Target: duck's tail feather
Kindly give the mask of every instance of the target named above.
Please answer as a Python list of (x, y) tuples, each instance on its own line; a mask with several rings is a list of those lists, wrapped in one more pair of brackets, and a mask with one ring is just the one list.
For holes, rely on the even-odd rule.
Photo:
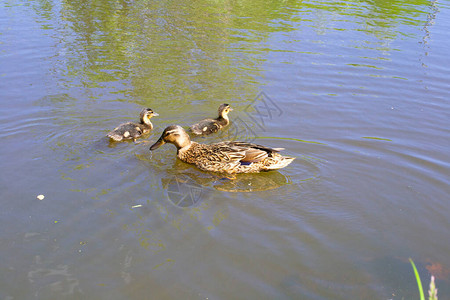
[(275, 160), (274, 160), (269, 164), (265, 166), (265, 170), (275, 170), (283, 168), (289, 165), (295, 158), (296, 157), (293, 157), (283, 156), (279, 158)]

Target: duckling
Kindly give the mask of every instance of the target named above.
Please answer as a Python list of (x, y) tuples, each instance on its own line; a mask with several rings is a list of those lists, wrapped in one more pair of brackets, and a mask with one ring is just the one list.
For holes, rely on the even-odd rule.
[(219, 106), (218, 111), (218, 118), (214, 119), (205, 119), (195, 124), (190, 127), (190, 131), (195, 135), (208, 135), (216, 132), (229, 124), (228, 113), (233, 110), (229, 104), (224, 103)]
[(157, 116), (159, 115), (149, 108), (144, 108), (140, 113), (140, 123), (127, 122), (120, 125), (106, 135), (109, 137), (109, 138), (117, 142), (119, 142), (125, 139), (131, 139), (135, 140), (148, 132), (153, 129), (153, 125), (150, 120), (153, 116)]
[(177, 149), (177, 157), (184, 162), (194, 164), (200, 169), (206, 171), (226, 173), (230, 174), (243, 173), (255, 173), (283, 168), (290, 164), (295, 158), (281, 155), (277, 153), (284, 148), (271, 148), (260, 145), (245, 142), (229, 141), (210, 144), (201, 144), (190, 140), (190, 137), (182, 127), (178, 125), (171, 125), (165, 129), (158, 141), (150, 147), (151, 152), (166, 143), (171, 143), (175, 145)]

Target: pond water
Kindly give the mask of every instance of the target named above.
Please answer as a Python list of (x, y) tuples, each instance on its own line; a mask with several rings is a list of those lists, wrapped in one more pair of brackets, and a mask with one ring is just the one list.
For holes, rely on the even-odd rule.
[[(408, 258), (415, 260), (426, 287), (433, 273), (437, 278), (440, 299), (450, 299), (450, 208), (449, 201), (450, 147), (449, 56), (450, 2), (433, 0), (297, 1), (94, 1), (0, 0), (0, 108), (1, 168), (0, 299), (419, 299), (416, 283)], [(272, 147), (285, 147), (284, 154), (297, 157), (286, 169), (260, 174), (242, 174), (234, 179), (203, 172), (176, 159), (176, 150), (170, 143), (151, 153), (148, 148), (170, 124), (189, 125), (205, 117), (214, 117), (220, 103), (229, 103), (234, 109), (230, 114), (232, 124), (222, 133), (195, 140), (207, 143), (228, 139), (249, 140)], [(155, 129), (139, 143), (110, 143), (104, 135), (122, 122), (136, 120), (142, 107), (150, 107), (160, 115), (152, 119)]]

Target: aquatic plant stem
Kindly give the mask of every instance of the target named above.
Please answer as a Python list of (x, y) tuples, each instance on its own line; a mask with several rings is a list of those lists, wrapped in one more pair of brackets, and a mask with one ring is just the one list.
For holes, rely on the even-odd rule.
[(412, 259), (410, 257), (409, 260), (413, 268), (415, 275), (419, 291), (420, 295), (420, 300), (425, 300), (424, 293), (423, 295), (423, 290), (421, 280), (415, 265)]

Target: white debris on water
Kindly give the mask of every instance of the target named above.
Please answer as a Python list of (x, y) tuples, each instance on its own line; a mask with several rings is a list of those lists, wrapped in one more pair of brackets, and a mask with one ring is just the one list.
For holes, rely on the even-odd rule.
[(37, 196), (37, 199), (42, 200), (46, 197), (45, 196), (41, 194)]

